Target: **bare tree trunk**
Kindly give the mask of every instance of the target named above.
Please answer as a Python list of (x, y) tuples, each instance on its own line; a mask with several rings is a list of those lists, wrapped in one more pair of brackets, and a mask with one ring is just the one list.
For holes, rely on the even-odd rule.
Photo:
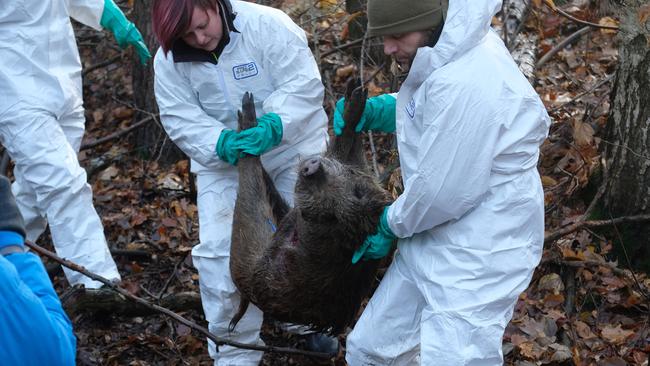
[[(164, 164), (171, 164), (183, 158), (184, 154), (171, 142), (158, 122), (158, 117), (145, 127), (139, 129), (134, 135), (133, 142), (144, 157), (158, 161)], [(135, 60), (132, 72), (133, 78), (134, 101), (137, 108), (134, 118), (134, 123), (153, 114), (157, 114), (158, 110), (153, 91), (154, 89), (153, 58), (144, 66)], [(132, 19), (141, 33), (153, 57), (158, 47), (152, 28), (150, 11), (153, 0), (139, 0), (134, 2)], [(137, 55), (133, 58), (137, 60)]]
[[(613, 216), (621, 216), (646, 213), (650, 212), (650, 18), (650, 5), (641, 0), (629, 1), (623, 11), (620, 34), (619, 61), (614, 87), (611, 96), (611, 111), (607, 124), (604, 149), (608, 179), (605, 196), (605, 206)], [(623, 234), (628, 253), (633, 263), (650, 269), (650, 230), (646, 227), (626, 227)]]

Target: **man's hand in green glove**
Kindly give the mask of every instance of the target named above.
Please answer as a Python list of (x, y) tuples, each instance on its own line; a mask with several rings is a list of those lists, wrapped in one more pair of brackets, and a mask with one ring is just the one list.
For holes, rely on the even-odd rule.
[(134, 46), (142, 64), (144, 65), (151, 57), (146, 45), (139, 31), (133, 23), (127, 20), (124, 14), (114, 2), (113, 0), (104, 0), (104, 8), (100, 22), (100, 25), (105, 28), (110, 30), (114, 35), (118, 44), (122, 48), (124, 48), (130, 44)]
[[(368, 98), (366, 102), (363, 114), (359, 122), (355, 128), (355, 132), (368, 131), (394, 132), (396, 128), (396, 100), (391, 94), (385, 94), (374, 97)], [(337, 101), (334, 114), (333, 127), (336, 135), (341, 135), (345, 124), (343, 117), (345, 98), (342, 98)]]
[(227, 162), (232, 165), (236, 165), (239, 158), (242, 154), (254, 155), (257, 156), (261, 155), (273, 147), (277, 146), (282, 141), (283, 129), (282, 122), (280, 116), (274, 113), (268, 113), (256, 119), (258, 126), (237, 132), (232, 130), (223, 130), (217, 143), (216, 152), (220, 159)]
[(388, 225), (387, 218), (387, 213), (390, 206), (386, 206), (380, 218), (376, 233), (368, 236), (360, 248), (355, 251), (352, 258), (352, 263), (355, 264), (361, 259), (367, 260), (374, 259), (380, 259), (384, 257), (389, 253), (397, 238), (393, 233)]

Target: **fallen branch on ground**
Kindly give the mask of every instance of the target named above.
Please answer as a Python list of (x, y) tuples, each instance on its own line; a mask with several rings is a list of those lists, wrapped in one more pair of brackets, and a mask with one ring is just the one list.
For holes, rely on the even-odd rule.
[(541, 57), (537, 63), (536, 62), (535, 68), (539, 69), (543, 65), (557, 53), (565, 48), (566, 46), (580, 38), (583, 35), (591, 31), (592, 27), (585, 26), (577, 31), (568, 36), (568, 37), (555, 46)]
[(149, 116), (137, 122), (125, 129), (95, 140), (84, 144), (81, 146), (80, 150), (84, 150), (89, 149), (104, 143), (111, 141), (120, 137), (144, 125), (152, 120), (154, 120), (154, 116)]
[(554, 11), (563, 16), (579, 24), (585, 25), (596, 28), (614, 30), (618, 31), (620, 27), (604, 25), (594, 23), (579, 19), (559, 8), (550, 0), (544, 0), (544, 4)]
[(226, 345), (238, 348), (260, 351), (281, 353), (296, 354), (311, 357), (327, 359), (331, 358), (331, 355), (318, 352), (305, 351), (292, 348), (269, 346), (254, 345), (237, 342), (216, 336), (206, 328), (199, 325), (161, 306), (150, 303), (144, 299), (132, 294), (103, 277), (88, 271), (84, 268), (74, 263), (59, 257), (55, 254), (31, 242), (25, 242), (29, 248), (37, 253), (53, 260), (70, 269), (83, 274), (92, 279), (98, 281), (127, 298), (155, 311), (165, 314), (178, 322), (191, 328), (202, 334), (214, 342), (217, 346)]
[(563, 228), (545, 236), (544, 243), (548, 243), (558, 239), (568, 234), (576, 231), (582, 228), (591, 228), (615, 225), (626, 223), (643, 222), (650, 221), (650, 215), (637, 215), (635, 216), (629, 216), (616, 218), (608, 220), (602, 220), (580, 221), (564, 227)]
[[(69, 314), (84, 313), (107, 313), (130, 317), (154, 315), (158, 312), (151, 308), (138, 303), (135, 304), (117, 292), (109, 291), (86, 291), (82, 287), (77, 291), (72, 291), (66, 297), (65, 301), (62, 300), (64, 308)], [(160, 306), (175, 312), (181, 312), (190, 310), (201, 311), (202, 307), (200, 297), (198, 293), (190, 292), (173, 293), (163, 297), (159, 301)]]

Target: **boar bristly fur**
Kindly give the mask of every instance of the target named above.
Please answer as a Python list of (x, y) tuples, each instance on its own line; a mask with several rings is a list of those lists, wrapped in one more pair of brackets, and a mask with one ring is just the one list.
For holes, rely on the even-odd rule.
[[(379, 262), (375, 260), (350, 263), (353, 253), (376, 228), (383, 209), (389, 202), (389, 196), (367, 169), (361, 137), (353, 130), (362, 114), (367, 91), (349, 84), (343, 118), (347, 121), (343, 134), (334, 138), (324, 155), (306, 158), (299, 164), (293, 209), (283, 202), (257, 156), (242, 156), (238, 161), (239, 185), (233, 221), (230, 267), (233, 280), (240, 292), (242, 300), (239, 311), (231, 323), (231, 329), (243, 315), (250, 301), (276, 320), (305, 325), (334, 334), (342, 332), (353, 320), (364, 297), (368, 295), (373, 283)], [(246, 92), (239, 117), (240, 130), (256, 126), (253, 96)]]

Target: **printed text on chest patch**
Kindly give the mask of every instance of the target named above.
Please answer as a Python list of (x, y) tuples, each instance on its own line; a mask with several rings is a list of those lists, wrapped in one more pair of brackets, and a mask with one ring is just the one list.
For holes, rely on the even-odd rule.
[(416, 104), (414, 99), (410, 99), (412, 100), (405, 106), (405, 109), (410, 119), (413, 119), (415, 115), (415, 112)]
[(237, 65), (233, 67), (233, 75), (236, 80), (239, 80), (255, 76), (258, 74), (258, 68), (254, 62), (251, 62), (243, 64)]

